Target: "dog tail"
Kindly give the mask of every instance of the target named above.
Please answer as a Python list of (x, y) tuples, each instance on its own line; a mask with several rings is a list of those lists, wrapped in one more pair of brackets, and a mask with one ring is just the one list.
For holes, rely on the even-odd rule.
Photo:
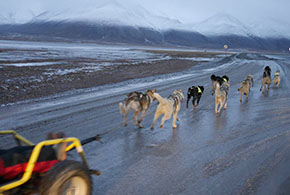
[(127, 109), (126, 109), (125, 105), (122, 105), (124, 104), (120, 102), (119, 105), (121, 115), (122, 114), (126, 114), (127, 113)]
[(159, 93), (155, 93), (153, 94), (154, 96), (157, 100), (159, 102), (162, 104), (165, 104), (166, 103), (165, 99), (158, 94)]

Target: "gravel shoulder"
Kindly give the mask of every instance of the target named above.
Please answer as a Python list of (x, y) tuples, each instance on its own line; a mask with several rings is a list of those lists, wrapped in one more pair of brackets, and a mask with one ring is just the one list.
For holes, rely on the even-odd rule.
[[(7, 64), (12, 64), (16, 62), (13, 60), (0, 60), (0, 104), (4, 105), (21, 101), (53, 95), (71, 90), (95, 87), (107, 84), (111, 84), (133, 79), (143, 78), (151, 76), (167, 74), (185, 71), (189, 69), (198, 63), (202, 63), (202, 61), (197, 61), (185, 59), (183, 58), (197, 57), (209, 59), (221, 54), (219, 53), (197, 52), (190, 52), (158, 50), (146, 50), (146, 52), (157, 53), (170, 58), (168, 59), (160, 59), (149, 61), (134, 63), (125, 60), (111, 61), (109, 60), (105, 63), (113, 63), (109, 66), (105, 66), (100, 69), (95, 68), (92, 64), (101, 62), (97, 59), (90, 58), (60, 59), (56, 59), (52, 58), (47, 60), (33, 59), (21, 61), (17, 61), (17, 63), (29, 64), (30, 63), (53, 63), (53, 64), (37, 66), (7, 66)], [(24, 55), (40, 51), (24, 50), (19, 50), (18, 53), (22, 53)], [(11, 49), (7, 50), (1, 49), (0, 53), (9, 52), (16, 52)], [(1, 66), (1, 64), (6, 64), (5, 66)]]

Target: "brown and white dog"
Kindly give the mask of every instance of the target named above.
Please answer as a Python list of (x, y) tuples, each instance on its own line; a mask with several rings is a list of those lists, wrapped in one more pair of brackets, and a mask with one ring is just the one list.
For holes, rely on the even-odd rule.
[(245, 80), (241, 83), (240, 88), (238, 88), (238, 90), (240, 93), (240, 102), (242, 102), (242, 98), (243, 94), (246, 95), (246, 99), (248, 100), (248, 96), (250, 91), (250, 89), (253, 85), (253, 77), (252, 75), (248, 75)]
[(264, 90), (266, 87), (267, 84), (267, 90), (268, 92), (271, 84), (271, 68), (268, 66), (267, 65), (264, 69), (263, 76), (262, 84), (260, 90), (260, 92), (261, 90), (263, 94), (264, 92)]
[(215, 113), (218, 115), (220, 112), (222, 107), (224, 107), (224, 109), (227, 109), (227, 102), (230, 85), (228, 76), (218, 77), (212, 74), (211, 78), (212, 82), (212, 94), (216, 93), (215, 94)]
[(280, 72), (278, 69), (275, 73), (273, 81), (273, 88), (277, 87), (278, 89), (280, 82)]
[(151, 130), (153, 130), (157, 120), (163, 113), (164, 115), (161, 120), (160, 128), (163, 128), (165, 120), (167, 120), (171, 118), (171, 115), (173, 115), (173, 125), (172, 123), (173, 128), (176, 128), (177, 127), (176, 122), (176, 120), (179, 121), (178, 114), (179, 111), (181, 107), (181, 104), (184, 98), (184, 96), (181, 89), (177, 89), (179, 90), (175, 90), (168, 98), (164, 98), (159, 95), (158, 93), (154, 93), (153, 95), (159, 102), (159, 104), (156, 110), (154, 118), (152, 125)]
[[(125, 102), (124, 106), (123, 103), (119, 102), (120, 113), (124, 115), (124, 126), (127, 126), (127, 116), (130, 110), (132, 109), (134, 112), (133, 120), (136, 125), (140, 128), (142, 128), (141, 122), (144, 120), (145, 115), (151, 104), (154, 100), (154, 96), (153, 95), (156, 91), (156, 89), (152, 89), (154, 90), (146, 90), (148, 91), (144, 94), (140, 92), (132, 92), (128, 94), (126, 100), (125, 98)], [(143, 112), (142, 113), (141, 119), (138, 119), (138, 116), (139, 112)]]

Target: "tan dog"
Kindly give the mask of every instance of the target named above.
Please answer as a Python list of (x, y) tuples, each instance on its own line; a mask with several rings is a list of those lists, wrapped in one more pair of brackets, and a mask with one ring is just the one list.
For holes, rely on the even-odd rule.
[(159, 104), (156, 110), (154, 118), (152, 125), (151, 130), (153, 130), (157, 120), (163, 113), (164, 115), (161, 120), (160, 128), (163, 128), (165, 120), (167, 120), (171, 118), (171, 115), (173, 115), (173, 125), (172, 123), (173, 128), (176, 128), (177, 127), (176, 122), (176, 120), (179, 121), (178, 114), (179, 111), (181, 107), (181, 104), (184, 98), (184, 96), (181, 89), (177, 89), (179, 90), (175, 90), (168, 98), (164, 98), (159, 95), (158, 93), (154, 93), (153, 95), (159, 102)]
[[(128, 112), (132, 109), (134, 112), (133, 120), (136, 125), (140, 128), (142, 128), (141, 122), (144, 120), (145, 115), (151, 104), (154, 100), (153, 94), (156, 92), (156, 89), (152, 89), (154, 90), (146, 90), (148, 91), (144, 94), (140, 92), (132, 92), (128, 94), (124, 105), (120, 101), (119, 105), (120, 109), (120, 113), (124, 115), (124, 126), (127, 126), (127, 118)], [(138, 120), (138, 116), (139, 112), (143, 112), (142, 113), (141, 119)]]
[(274, 76), (273, 83), (273, 88), (277, 87), (278, 89), (280, 82), (280, 72), (281, 71), (277, 70)]
[(215, 113), (218, 115), (220, 112), (222, 107), (224, 107), (224, 109), (227, 109), (227, 100), (230, 86), (229, 77), (225, 75), (222, 78), (214, 75), (211, 75), (212, 87), (212, 95), (215, 94)]
[(252, 76), (251, 74), (247, 76), (245, 80), (249, 82), (250, 88), (254, 86), (254, 79), (253, 74)]
[(248, 75), (246, 79), (241, 83), (240, 88), (238, 88), (238, 90), (240, 93), (240, 102), (242, 102), (242, 98), (243, 94), (246, 95), (246, 99), (248, 100), (248, 96), (250, 91), (250, 89), (253, 85), (253, 77), (252, 75)]
[(215, 90), (215, 113), (218, 115), (220, 112), (222, 107), (224, 107), (225, 111), (227, 108), (227, 103), (229, 88), (230, 86), (228, 82), (223, 82), (221, 86), (219, 82), (215, 82), (214, 88)]

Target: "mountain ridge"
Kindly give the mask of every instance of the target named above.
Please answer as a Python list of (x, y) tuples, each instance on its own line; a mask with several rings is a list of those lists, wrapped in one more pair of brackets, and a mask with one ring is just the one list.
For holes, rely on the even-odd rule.
[(39, 22), (34, 22), (22, 24), (13, 24), (0, 25), (0, 38), (12, 38), (16, 36), (28, 36), (32, 39), (37, 39), (37, 37), (42, 37), (42, 39), (53, 40), (59, 39), (68, 40), (81, 41), (83, 40), (101, 43), (123, 43), (130, 44), (153, 45), (176, 46), (181, 46), (204, 49), (222, 49), (226, 43), (230, 49), (246, 49), (265, 50), (282, 51), (286, 52), (288, 50), (290, 43), (290, 39), (284, 38), (263, 38), (254, 36), (228, 35), (219, 35), (211, 36), (196, 32), (185, 30), (167, 29), (169, 30), (156, 30), (152, 28), (140, 27), (126, 25), (102, 24), (86, 22), (73, 22), (63, 21), (43, 22), (37, 21)]

